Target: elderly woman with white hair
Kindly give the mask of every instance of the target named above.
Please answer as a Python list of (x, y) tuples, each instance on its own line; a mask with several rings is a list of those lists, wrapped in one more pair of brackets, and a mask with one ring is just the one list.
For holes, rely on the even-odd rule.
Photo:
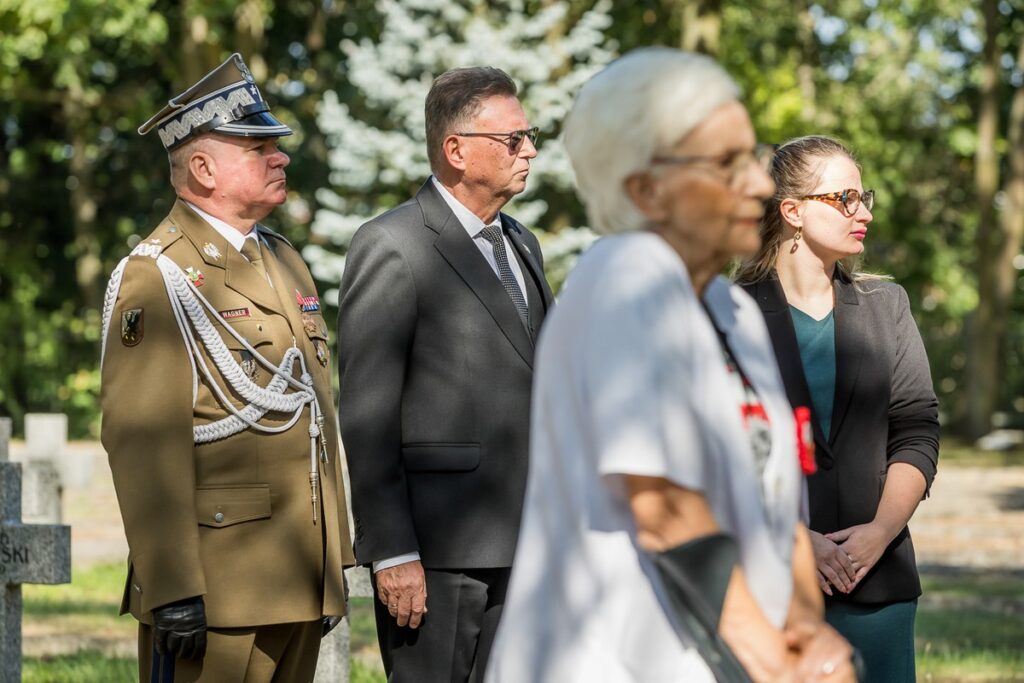
[[(759, 219), (774, 188), (737, 87), (721, 67), (704, 56), (653, 47), (620, 58), (584, 86), (565, 125), (565, 144), (576, 173), (579, 194), (594, 228), (606, 234), (580, 258), (541, 334), (534, 378), (530, 471), (520, 538), (503, 615), (485, 679), (489, 683), (644, 682), (735, 680), (795, 680), (846, 681), (854, 679), (850, 646), (824, 623), (807, 531), (798, 520), (803, 488), (795, 426), (760, 310), (749, 296), (718, 274), (731, 259), (752, 254), (759, 248)], [(724, 595), (717, 631), (741, 675), (726, 675), (702, 646), (658, 566), (667, 551), (724, 534), (734, 538), (739, 561), (717, 568)]]

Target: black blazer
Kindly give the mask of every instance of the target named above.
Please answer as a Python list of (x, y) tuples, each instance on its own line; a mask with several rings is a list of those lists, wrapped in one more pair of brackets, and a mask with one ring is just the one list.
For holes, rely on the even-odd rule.
[(341, 433), (349, 465), (357, 562), (364, 564), (416, 551), (427, 569), (510, 567), (516, 543), (527, 477), (533, 353), (536, 335), (553, 298), (544, 276), (540, 245), (530, 232), (503, 213), (500, 217), (526, 280), (530, 318), (527, 330), (503, 285), (429, 179), (414, 198), (362, 226), (352, 240), (340, 288), (338, 327)]
[[(811, 408), (818, 472), (808, 478), (810, 507), (810, 528), (824, 534), (874, 520), (890, 463), (905, 461), (921, 470), (930, 489), (936, 470), (939, 442), (938, 406), (932, 384), (926, 352), (913, 318), (905, 290), (897, 284), (874, 279), (856, 284), (837, 267), (833, 281), (835, 296), (836, 378), (831, 434), (823, 434), (809, 395), (787, 299), (776, 276), (743, 286), (762, 308), (791, 405)], [(876, 565), (850, 595), (836, 593), (834, 599), (862, 603), (879, 603), (909, 600), (920, 596), (921, 590), (909, 528), (902, 529)]]

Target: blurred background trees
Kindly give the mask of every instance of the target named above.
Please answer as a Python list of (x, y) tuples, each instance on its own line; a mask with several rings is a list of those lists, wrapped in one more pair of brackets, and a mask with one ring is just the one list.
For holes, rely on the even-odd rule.
[(1024, 253), (1024, 6), (1005, 0), (744, 0), (500, 0), (233, 0), (0, 0), (0, 412), (19, 420), (25, 411), (66, 411), (77, 437), (97, 433), (99, 304), (109, 270), (166, 213), (173, 199), (158, 139), (138, 137), (134, 129), (171, 97), (236, 50), (242, 53), (278, 115), (297, 131), (283, 143), (291, 158), (288, 203), (267, 221), (305, 251), (324, 293), (336, 289), (347, 241), (361, 220), (406, 199), (428, 174), (422, 143), (422, 100), (432, 77), (449, 67), (484, 62), (505, 68), (519, 82), (528, 114), (542, 130), (543, 146), (526, 194), (510, 210), (542, 234), (556, 287), (577, 252), (592, 239), (571, 188), (571, 176), (558, 141), (561, 121), (577, 87), (614, 55), (644, 45), (673, 45), (712, 53), (739, 79), (761, 140), (775, 142), (811, 132), (836, 135), (854, 147), (878, 199), (867, 242), (867, 268), (891, 274), (907, 288), (928, 348), (946, 427), (970, 439), (1003, 425), (1024, 425)]

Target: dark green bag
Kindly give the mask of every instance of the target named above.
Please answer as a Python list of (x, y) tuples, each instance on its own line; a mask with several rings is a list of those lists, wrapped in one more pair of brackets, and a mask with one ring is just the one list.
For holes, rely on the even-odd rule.
[(651, 556), (662, 580), (674, 615), (680, 624), (691, 637), (699, 653), (719, 683), (753, 683), (751, 679), (717, 631), (726, 592), (732, 572), (739, 559), (738, 546), (732, 537), (719, 533), (696, 539)]

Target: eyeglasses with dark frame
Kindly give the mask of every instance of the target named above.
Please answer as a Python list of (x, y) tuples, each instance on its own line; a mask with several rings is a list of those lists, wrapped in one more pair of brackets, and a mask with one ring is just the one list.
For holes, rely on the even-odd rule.
[(874, 204), (874, 190), (869, 189), (863, 192), (863, 193), (853, 188), (829, 193), (806, 195), (801, 198), (805, 200), (809, 199), (829, 203), (838, 203), (842, 205), (846, 214), (850, 216), (854, 215), (862, 202), (867, 210), (872, 211)]
[(774, 144), (757, 144), (751, 149), (730, 151), (723, 154), (710, 156), (692, 156), (658, 155), (651, 160), (653, 165), (684, 165), (700, 163), (710, 163), (715, 164), (723, 171), (727, 172), (727, 183), (731, 185), (741, 173), (749, 169), (751, 165), (756, 163), (762, 170), (767, 171), (771, 164), (772, 157), (779, 146)]
[(532, 128), (507, 132), (457, 132), (453, 134), (462, 137), (488, 137), (505, 143), (511, 152), (517, 152), (524, 140), (528, 138), (535, 147), (539, 136), (539, 127), (532, 127)]

